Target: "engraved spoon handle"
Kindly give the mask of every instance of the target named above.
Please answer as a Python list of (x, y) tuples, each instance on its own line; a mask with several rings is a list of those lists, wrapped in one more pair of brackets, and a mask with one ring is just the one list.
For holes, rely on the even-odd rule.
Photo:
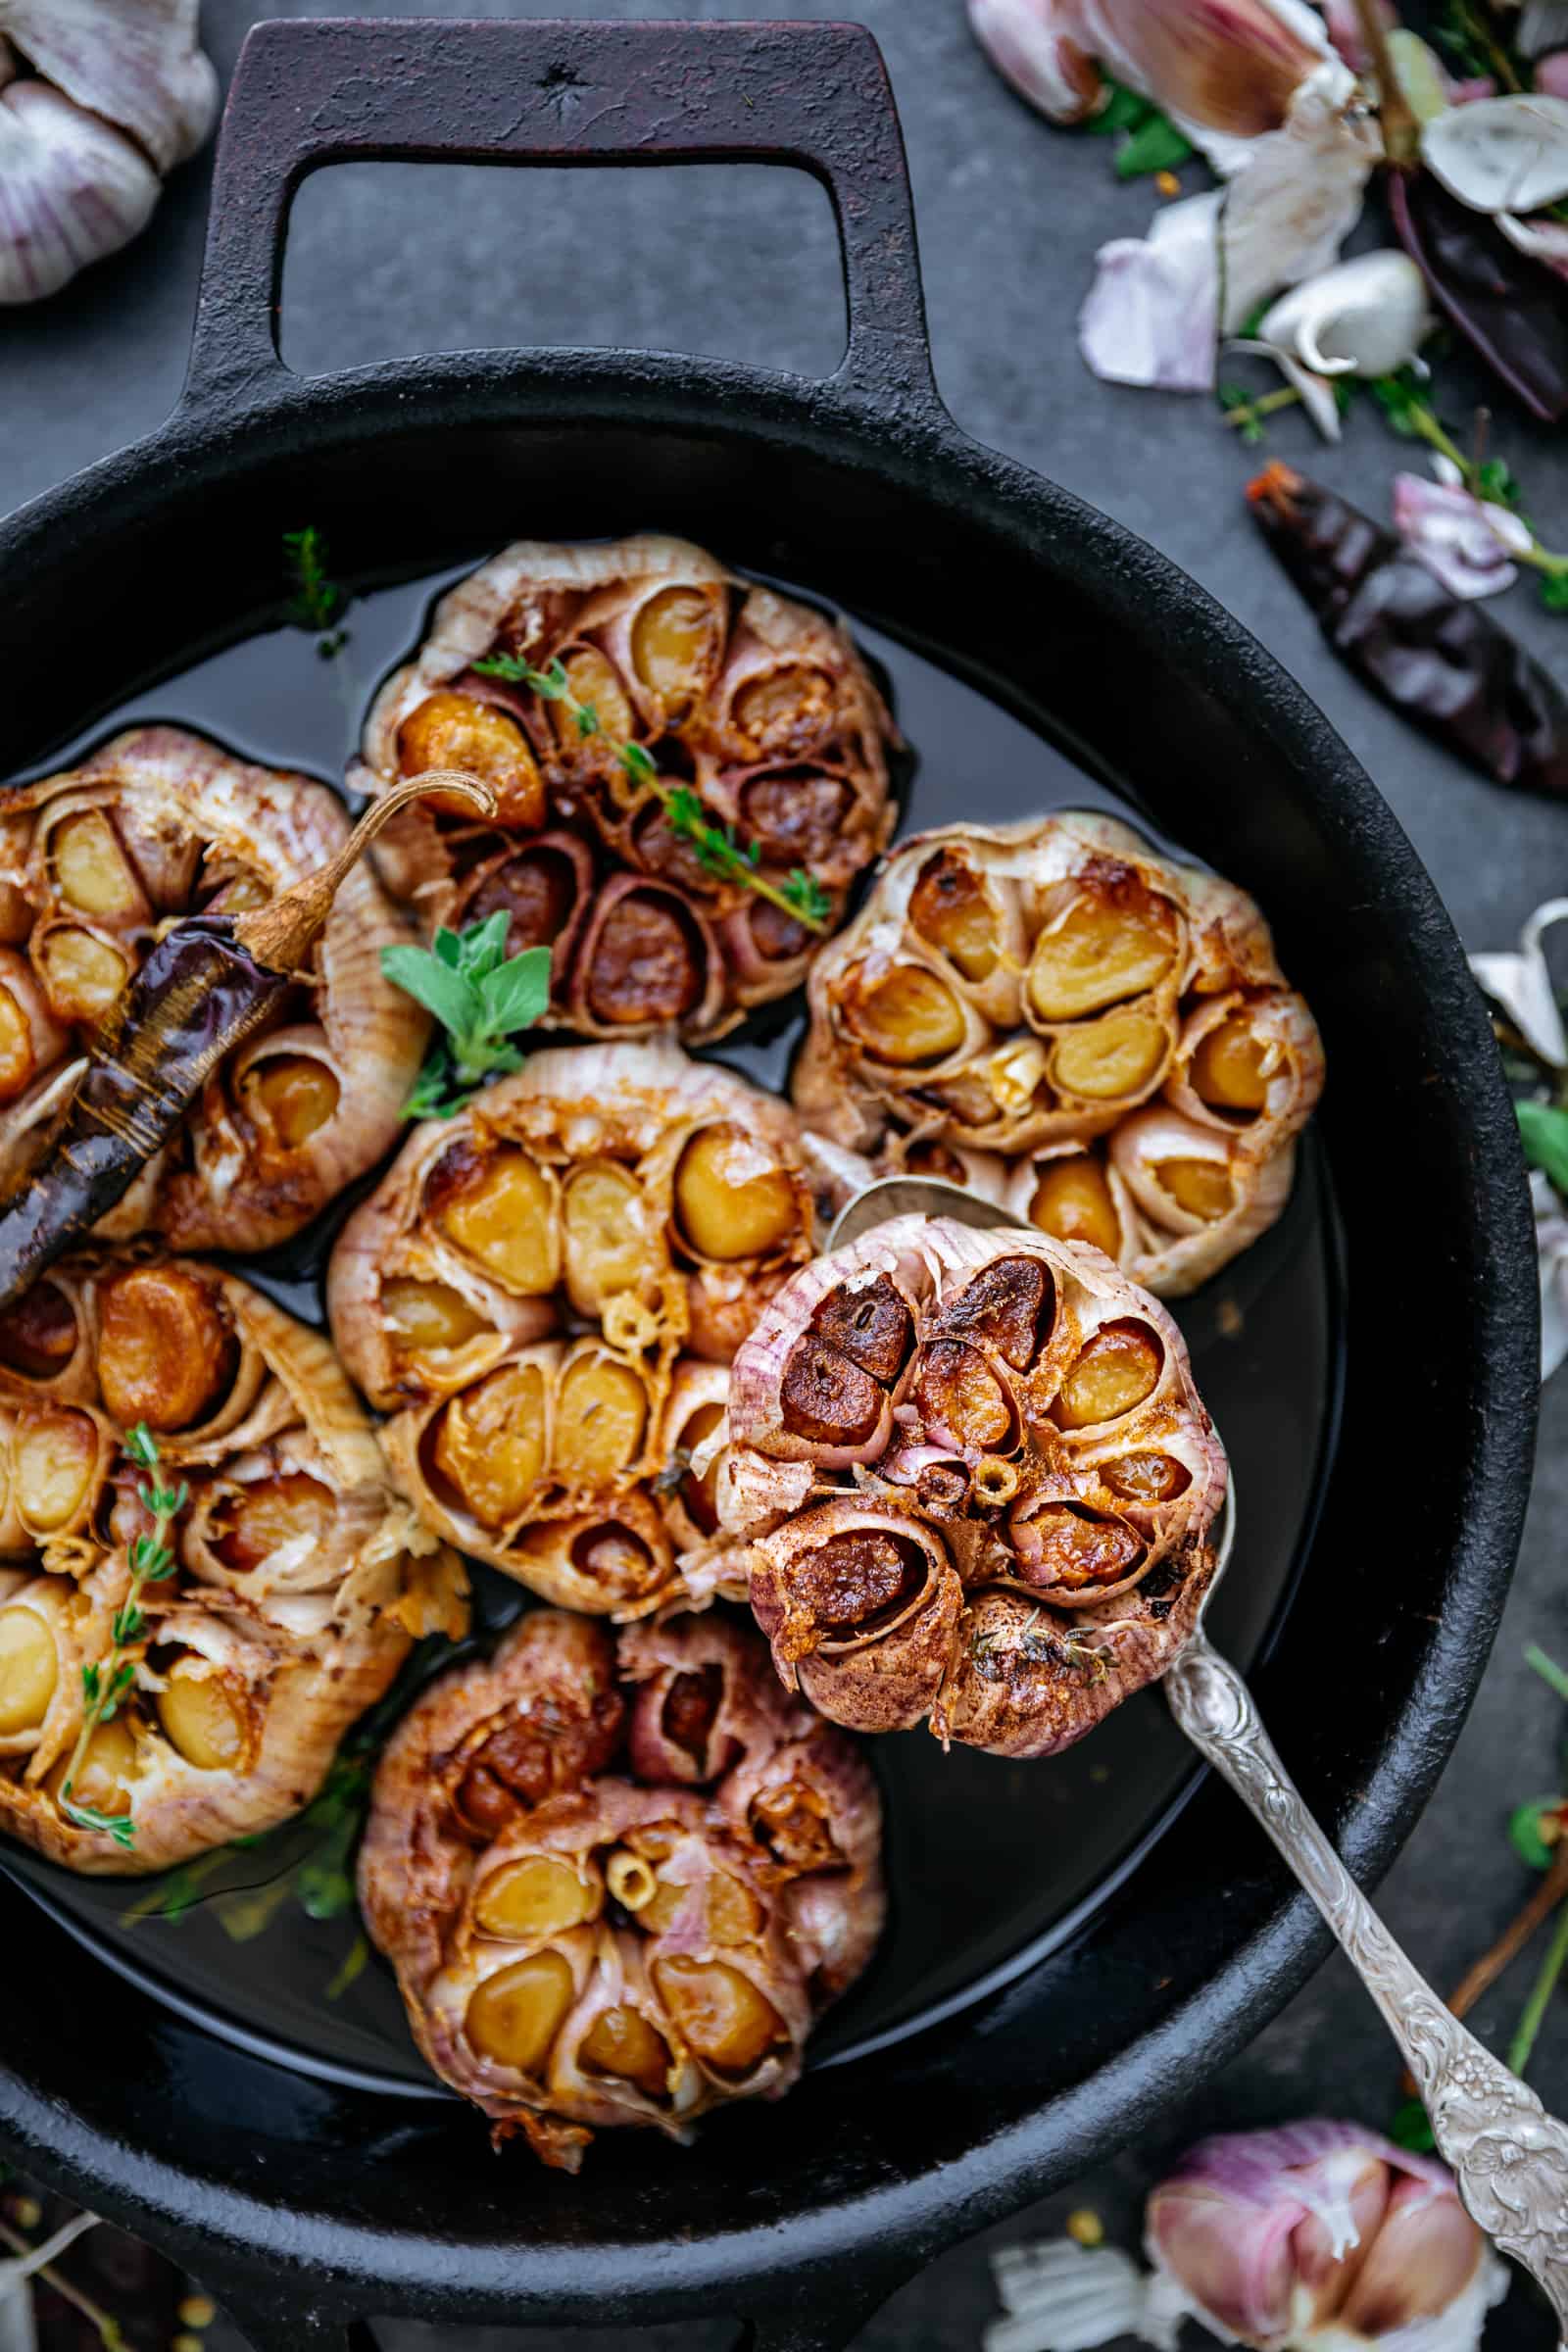
[(1419, 2087), (1440, 2152), (1453, 2171), (1463, 2202), (1480, 2227), (1544, 2287), (1568, 2337), (1568, 2129), (1544, 2113), (1540, 2098), (1458, 2023), (1389, 1934), (1304, 1804), (1266, 1734), (1245, 1682), (1199, 1631), (1164, 1679), (1178, 1726), (1241, 1795), (1315, 1903), (1378, 2005)]

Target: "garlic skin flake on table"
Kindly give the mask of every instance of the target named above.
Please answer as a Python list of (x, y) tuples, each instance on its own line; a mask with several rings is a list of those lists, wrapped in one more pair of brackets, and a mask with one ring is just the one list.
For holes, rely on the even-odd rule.
[(491, 2118), (497, 2144), (520, 2131), (546, 2165), (575, 2173), (595, 2128), (652, 2127), (684, 2143), (699, 2115), (739, 2098), (776, 2099), (794, 2083), (814, 2019), (858, 1978), (873, 1951), (884, 1917), (880, 1805), (872, 1773), (852, 1742), (785, 1695), (752, 1631), (709, 1616), (611, 1631), (582, 1617), (538, 1609), (509, 1630), (489, 1662), (457, 1666), (418, 1699), (390, 1740), (377, 1770), (358, 1878), (369, 1935), (394, 1963), (415, 2037), (433, 2070)]
[(382, 1434), (395, 1482), (432, 1529), (562, 1606), (632, 1616), (682, 1593), (681, 1554), (712, 1532), (711, 1464), (699, 1452), (722, 1419), (729, 1359), (774, 1291), (818, 1249), (822, 1213), (870, 1174), (845, 1154), (826, 1176), (791, 1108), (718, 1065), (694, 1062), (668, 1041), (542, 1051), (453, 1118), (416, 1127), (391, 1170), (346, 1225), (329, 1263), (328, 1309), (342, 1357), (372, 1402), (392, 1415)]
[(1506, 2293), (1510, 2277), (1463, 2208), (1447, 2169), (1353, 2123), (1312, 2119), (1271, 2130), (1217, 2136), (1198, 2144), (1151, 2195), (1146, 2210), (1146, 2251), (1154, 2269), (1147, 2276), (1120, 2250), (1056, 2241), (1004, 2248), (993, 2261), (1006, 2316), (985, 2329), (984, 2352), (1085, 2352), (1129, 2333), (1164, 2352), (1176, 2352), (1182, 2321), (1193, 2318), (1215, 2337), (1262, 2352), (1355, 2352), (1356, 2346), (1385, 2344), (1401, 2352), (1476, 2352), (1488, 2313)]
[(1414, 362), (1433, 323), (1424, 279), (1413, 262), (1397, 249), (1381, 249), (1339, 264), (1292, 288), (1267, 310), (1253, 336), (1235, 343), (1234, 348), (1275, 360), (1323, 436), (1338, 441), (1342, 427), (1332, 378), (1343, 375), (1369, 378), (1395, 372)]
[(746, 1588), (781, 1677), (832, 1720), (865, 1733), (914, 1728), (1004, 1756), (1046, 1756), (1068, 1746), (1170, 1663), (1190, 1636), (1215, 1565), (1210, 1533), (1228, 1482), (1224, 1453), (1193, 1383), (1186, 1348), (1172, 1319), (1098, 1251), (1022, 1231), (981, 1232), (947, 1218), (896, 1218), (796, 1274), (771, 1303), (731, 1368), (728, 1449), (717, 1465), (717, 1571), (725, 1588)]
[(31, 302), (56, 291), (89, 264), (119, 250), (140, 231), (156, 207), (163, 176), (201, 147), (213, 125), (219, 99), (218, 75), (199, 46), (198, 0), (0, 0), (0, 305)]
[(793, 1076), (794, 1101), (807, 1126), (897, 1172), (904, 1169), (965, 1181), (1059, 1239), (1091, 1241), (1160, 1297), (1190, 1293), (1275, 1222), (1291, 1194), (1295, 1139), (1322, 1092), (1322, 1051), (1308, 1008), (1285, 981), (1259, 909), (1236, 887), (1159, 855), (1131, 827), (1098, 814), (1072, 812), (997, 828), (952, 826), (913, 838), (892, 853), (858, 915), (815, 960), (808, 989), (810, 1027)]
[[(195, 1259), (100, 1250), (63, 1260), (0, 1319), (0, 1827), (69, 1868), (89, 1873), (152, 1872), (290, 1818), (315, 1794), (348, 1727), (386, 1690), (417, 1634), (465, 1628), (462, 1572), (393, 1492), (371, 1429), (328, 1345), (237, 1277)], [(152, 1523), (139, 1497), (148, 1481), (126, 1441), (140, 1425), (154, 1433), (161, 1479), (189, 1489), (168, 1538), (175, 1569), (134, 1595), (146, 1629), (118, 1649), (133, 1670), (128, 1693), (95, 1729), (72, 1773), (86, 1699), (82, 1669), (104, 1673), (118, 1642), (114, 1621), (129, 1594), (131, 1551)], [(67, 1777), (75, 1803), (130, 1825), (129, 1842), (69, 1819), (61, 1805)]]

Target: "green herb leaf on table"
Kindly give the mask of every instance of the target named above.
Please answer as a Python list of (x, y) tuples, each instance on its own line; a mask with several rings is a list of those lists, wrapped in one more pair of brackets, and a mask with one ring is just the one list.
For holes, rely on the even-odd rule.
[(1125, 180), (1161, 172), (1174, 171), (1192, 159), (1195, 151), (1191, 143), (1169, 120), (1157, 112), (1152, 112), (1151, 117), (1130, 133), (1115, 153), (1113, 168), (1118, 178)]
[(1568, 1800), (1558, 1793), (1532, 1800), (1516, 1808), (1509, 1820), (1508, 1833), (1515, 1851), (1528, 1866), (1539, 1871), (1548, 1870), (1556, 1857), (1568, 1820)]
[(1399, 2108), (1390, 2124), (1389, 2136), (1396, 2145), (1413, 2153), (1432, 2153), (1436, 2147), (1435, 2137), (1423, 2102), (1414, 2097)]
[(506, 957), (507, 912), (503, 909), (460, 934), (439, 930), (431, 950), (403, 945), (383, 948), (380, 959), (383, 975), (432, 1013), (440, 1026), (405, 1106), (406, 1117), (451, 1117), (487, 1078), (522, 1067), (522, 1054), (508, 1040), (537, 1024), (549, 1007), (551, 954), (539, 946)]
[(1514, 1104), (1525, 1155), (1531, 1165), (1543, 1170), (1557, 1190), (1568, 1196), (1568, 1109), (1534, 1101), (1520, 1101)]

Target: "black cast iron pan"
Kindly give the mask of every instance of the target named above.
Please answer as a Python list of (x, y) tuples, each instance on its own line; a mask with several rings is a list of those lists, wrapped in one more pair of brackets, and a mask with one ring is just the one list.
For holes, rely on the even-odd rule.
[[(189, 383), (167, 427), (21, 512), (0, 533), (0, 774), (16, 774), (128, 706), (146, 711), (276, 619), (278, 529), (318, 521), (368, 590), (483, 554), (505, 538), (672, 528), (845, 609), (886, 654), (923, 753), (912, 816), (1003, 815), (1106, 793), (1256, 894), (1324, 1030), (1332, 1075), (1320, 1134), (1288, 1220), (1243, 1263), (1243, 1338), (1200, 1297), (1185, 1319), (1249, 1497), (1249, 1546), (1226, 1590), (1253, 1593), (1240, 1642), (1279, 1746), (1354, 1869), (1372, 1877), (1390, 1860), (1449, 1751), (1488, 1652), (1519, 1536), (1533, 1434), (1537, 1357), (1533, 1235), (1511, 1113), (1481, 1004), (1438, 899), (1386, 807), (1326, 723), (1248, 634), (1152, 551), (1059, 490), (965, 439), (942, 409), (931, 375), (902, 144), (877, 47), (856, 26), (433, 23), (262, 24), (241, 57), (223, 131)], [(1150, 1814), (1086, 1901), (1028, 1941), (1029, 1882), (1098, 1836), (1095, 1754), (1080, 1788), (1047, 1764), (970, 1781), (890, 1761), (899, 1839), (893, 1952), (940, 1916), (950, 2000), (917, 1983), (886, 2031), (886, 1979), (782, 2107), (735, 2111), (683, 2156), (609, 2133), (576, 2182), (494, 2156), (461, 2108), (293, 2063), (275, 2034), (242, 2048), (212, 1988), (184, 1986), (181, 2009), (105, 1969), (81, 1911), (69, 1934), (18, 1878), (0, 1877), (0, 2136), (29, 2168), (176, 2254), (211, 2284), (262, 2352), (342, 2351), (368, 2313), (554, 2324), (746, 2312), (768, 2352), (828, 2352), (934, 2250), (1059, 2181), (1192, 2088), (1302, 1983), (1327, 1938), (1224, 1789), (1149, 1782)], [(666, 355), (510, 352), (429, 358), (305, 382), (280, 365), (273, 324), (286, 208), (303, 176), (325, 163), (379, 158), (629, 164), (728, 158), (795, 164), (827, 185), (843, 238), (850, 340), (830, 382)], [(972, 1963), (957, 1850), (974, 1899), (1020, 1906), (1010, 1965)], [(242, 748), (267, 758), (285, 719), (262, 697)], [(1151, 1695), (1132, 1743), (1155, 1756), (1165, 1726)], [(964, 724), (938, 726), (939, 688), (964, 698)]]

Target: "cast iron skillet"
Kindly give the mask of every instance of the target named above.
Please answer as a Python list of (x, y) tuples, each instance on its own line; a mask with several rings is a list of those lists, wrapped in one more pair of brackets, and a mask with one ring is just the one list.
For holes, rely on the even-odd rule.
[[(307, 515), (388, 572), (450, 561), (511, 529), (593, 536), (659, 520), (887, 622), (1052, 724), (1165, 829), (1257, 894), (1325, 1031), (1332, 1078), (1321, 1125), (1355, 1283), (1341, 1434), (1288, 1634), (1257, 1680), (1262, 1709), (1306, 1796), (1362, 1876), (1386, 1866), (1447, 1756), (1488, 1653), (1522, 1522), (1536, 1397), (1534, 1246), (1512, 1117), (1482, 1008), (1439, 901), (1390, 812), (1328, 725), (1255, 643), (1168, 563), (1091, 509), (964, 438), (942, 409), (931, 374), (903, 150), (879, 51), (858, 26), (445, 23), (265, 24), (246, 42), (222, 135), (189, 384), (167, 427), (24, 510), (0, 532), (0, 775), (44, 756), (69, 728), (217, 643), (273, 601), (278, 519)], [(0, 1882), (0, 2132), (25, 2165), (177, 2255), (213, 2285), (261, 2352), (366, 2344), (365, 2312), (553, 2324), (747, 2310), (768, 2352), (831, 2352), (922, 2259), (1067, 2177), (1188, 2091), (1276, 2010), (1320, 1958), (1327, 1936), (1226, 1790), (1206, 1784), (1122, 1890), (1032, 1973), (909, 2043), (811, 2075), (779, 2109), (739, 2112), (679, 2159), (608, 2134), (579, 2182), (492, 2157), (467, 2116), (313, 2081), (220, 2042), (112, 1977), (8, 1881)], [(306, 172), (329, 162), (382, 157), (618, 163), (739, 158), (804, 167), (830, 190), (843, 243), (850, 327), (846, 361), (828, 383), (663, 354), (507, 352), (423, 359), (305, 382), (282, 368), (272, 326), (286, 207)]]

